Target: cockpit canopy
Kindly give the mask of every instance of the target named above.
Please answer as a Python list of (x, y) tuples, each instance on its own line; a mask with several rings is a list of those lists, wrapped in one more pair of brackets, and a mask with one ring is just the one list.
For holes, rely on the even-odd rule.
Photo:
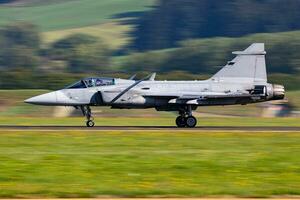
[(106, 86), (113, 85), (115, 84), (115, 80), (112, 78), (85, 78), (87, 79), (82, 79), (82, 80), (75, 83), (67, 87), (66, 89), (71, 89), (88, 88), (95, 87)]

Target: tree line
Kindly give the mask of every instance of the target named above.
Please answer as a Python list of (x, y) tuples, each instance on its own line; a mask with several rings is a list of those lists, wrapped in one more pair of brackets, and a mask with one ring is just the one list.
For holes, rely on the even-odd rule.
[(178, 46), (178, 42), (188, 39), (197, 38), (205, 38), (222, 36), (223, 37), (238, 37), (253, 33), (266, 33), (296, 30), (300, 29), (300, 0), (294, 0), (225, 0), (227, 1), (213, 0), (159, 0), (157, 7), (150, 11), (143, 14), (136, 22), (136, 28), (132, 33), (135, 39), (132, 45), (133, 49), (140, 51), (169, 48)]
[(0, 4), (7, 3), (11, 3), (15, 1), (16, 0), (0, 0)]
[(211, 74), (215, 73), (223, 66), (235, 56), (231, 54), (234, 51), (243, 50), (253, 43), (261, 42), (266, 44), (266, 49), (267, 53), (266, 58), (269, 73), (278, 73), (291, 74), (295, 75), (300, 73), (300, 31), (295, 32), (260, 34), (254, 34), (254, 35), (237, 38), (223, 38), (195, 39), (187, 40), (180, 42), (177, 48), (173, 48), (161, 50), (157, 50), (135, 53), (123, 58), (123, 63), (124, 69), (135, 71), (155, 71), (160, 72), (177, 71), (177, 70), (200, 74)]
[(40, 73), (43, 72), (59, 71), (76, 73), (87, 72), (102, 71), (109, 70), (110, 60), (111, 57), (109, 48), (98, 38), (84, 34), (74, 34), (53, 43), (46, 47), (41, 43), (40, 34), (37, 27), (29, 23), (16, 23), (3, 27), (0, 31), (0, 71), (31, 71)]

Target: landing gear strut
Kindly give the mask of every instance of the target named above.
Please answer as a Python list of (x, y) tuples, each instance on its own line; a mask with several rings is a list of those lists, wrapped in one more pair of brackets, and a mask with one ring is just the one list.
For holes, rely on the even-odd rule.
[(86, 124), (87, 127), (93, 127), (95, 124), (93, 120), (95, 119), (92, 117), (92, 115), (91, 110), (89, 106), (87, 104), (86, 106), (82, 106), (80, 107), (83, 114), (86, 118), (87, 119)]
[(180, 117), (179, 115), (176, 119), (176, 123), (177, 127), (182, 128), (184, 127), (193, 128), (197, 125), (197, 119), (193, 116), (192, 115), (192, 108), (190, 104), (179, 111)]

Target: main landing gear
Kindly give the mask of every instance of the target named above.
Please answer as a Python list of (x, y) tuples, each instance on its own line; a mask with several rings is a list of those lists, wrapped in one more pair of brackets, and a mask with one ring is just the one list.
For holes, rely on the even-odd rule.
[(95, 119), (92, 117), (92, 115), (91, 110), (89, 106), (85, 105), (87, 106), (82, 106), (80, 107), (83, 114), (86, 118), (87, 119), (86, 124), (87, 127), (94, 127), (95, 124), (93, 120)]
[(176, 123), (177, 127), (182, 128), (186, 127), (190, 128), (194, 128), (197, 124), (197, 119), (193, 116), (192, 115), (192, 108), (190, 105), (185, 108), (179, 111), (180, 117), (179, 115), (176, 119)]

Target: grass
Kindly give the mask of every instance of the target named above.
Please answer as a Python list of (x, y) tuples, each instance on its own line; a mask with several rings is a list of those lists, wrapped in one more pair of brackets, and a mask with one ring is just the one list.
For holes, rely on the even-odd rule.
[(300, 156), (300, 135), (296, 133), (233, 133), (190, 133), (182, 131), (175, 134), (164, 131), (156, 132), (139, 133), (112, 131), (108, 133), (102, 132), (37, 132), (2, 132), (0, 134), (0, 197), (95, 197), (105, 195), (126, 197), (149, 196), (183, 196), (188, 197), (201, 196), (230, 195), (242, 197), (268, 197), (272, 195), (300, 195)]
[[(198, 125), (201, 126), (271, 126), (294, 127), (298, 127), (300, 126), (298, 118), (266, 118), (244, 117), (201, 117), (197, 119), (199, 120)], [(162, 117), (163, 116), (151, 117), (128, 117), (124, 116), (120, 117), (95, 117), (95, 122), (97, 126), (175, 126), (175, 122), (176, 115), (174, 115)], [(60, 118), (42, 117), (0, 117), (0, 125), (22, 125), (45, 126), (49, 125), (58, 126), (69, 126), (73, 125), (80, 126), (85, 126), (85, 118), (81, 117)]]
[(17, 0), (11, 3), (4, 4), (4, 5), (9, 6), (33, 6), (44, 5), (48, 5), (52, 4), (65, 2), (68, 1), (77, 1), (75, 0), (63, 0), (65, 1), (57, 0), (46, 0), (48, 1), (42, 0)]
[(300, 91), (290, 91), (292, 92), (288, 92), (287, 94), (287, 98), (290, 102), (291, 101), (292, 104), (295, 108), (300, 110)]
[(134, 12), (142, 12), (149, 9), (155, 4), (155, 0), (72, 0), (63, 0), (65, 1), (52, 0), (47, 2), (39, 0), (31, 0), (12, 4), (9, 6), (0, 6), (0, 26), (17, 21), (26, 21), (35, 24), (42, 32), (41, 36), (42, 36), (43, 45), (46, 46), (60, 39), (76, 33), (80, 33), (92, 35), (100, 38), (112, 49), (118, 49), (129, 43), (131, 39), (128, 34), (132, 29), (132, 25), (122, 24), (122, 21), (118, 19), (113, 19), (116, 15)]
[(0, 116), (9, 116), (9, 117), (13, 116), (24, 115), (31, 115), (35, 113), (40, 113), (38, 112), (46, 113), (53, 112), (51, 107), (42, 107), (41, 109), (37, 109), (29, 105), (24, 103), (24, 100), (30, 97), (38, 95), (44, 93), (49, 92), (46, 90), (0, 90)]
[(90, 26), (78, 28), (68, 29), (62, 30), (50, 31), (42, 33), (42, 39), (44, 43), (46, 46), (56, 41), (66, 37), (73, 34), (79, 33), (91, 35), (99, 38), (107, 45), (112, 49), (118, 49), (125, 45), (129, 43), (130, 39), (129, 35), (128, 37), (128, 33), (131, 29), (132, 31), (132, 26), (128, 25), (122, 24), (117, 20), (113, 20), (110, 22), (105, 23), (98, 25)]
[(30, 4), (26, 6), (0, 6), (0, 25), (3, 25), (13, 21), (19, 20), (28, 21), (37, 25), (43, 31), (63, 30), (83, 27), (102, 24), (110, 21), (112, 17), (118, 14), (130, 12), (137, 12), (146, 10), (154, 4), (155, 0), (100, 0), (75, 0), (73, 1), (66, 1), (54, 3), (52, 2), (42, 4), (38, 3), (36, 4)]

